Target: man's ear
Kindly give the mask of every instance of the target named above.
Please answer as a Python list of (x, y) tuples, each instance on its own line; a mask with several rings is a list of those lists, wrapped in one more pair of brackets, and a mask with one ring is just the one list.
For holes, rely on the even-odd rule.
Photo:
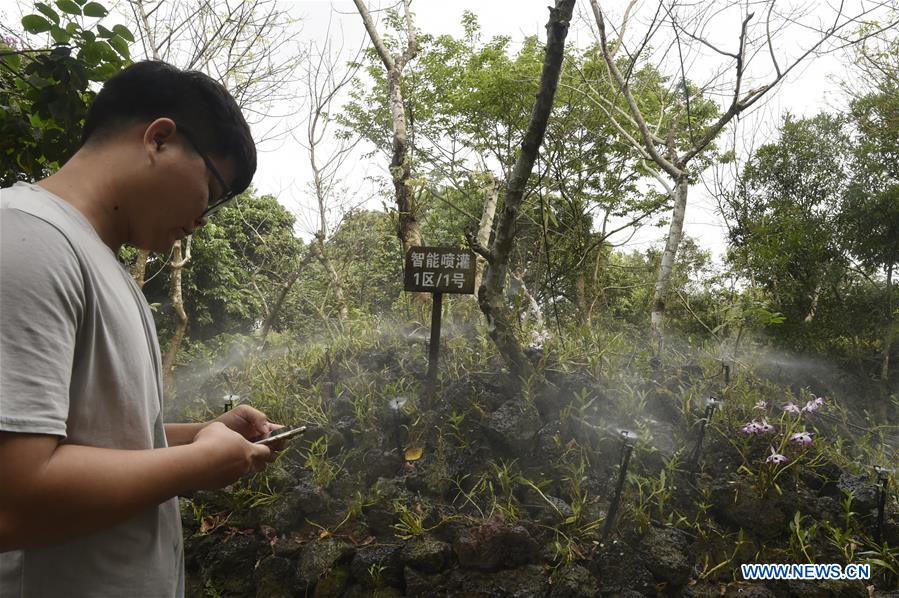
[(146, 151), (151, 160), (155, 160), (156, 155), (170, 144), (176, 132), (177, 127), (174, 121), (169, 118), (162, 117), (154, 120), (144, 129), (143, 144)]

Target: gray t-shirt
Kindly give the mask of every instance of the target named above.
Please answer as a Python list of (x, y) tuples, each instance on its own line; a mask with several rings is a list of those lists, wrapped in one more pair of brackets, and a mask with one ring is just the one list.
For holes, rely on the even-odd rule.
[[(147, 449), (167, 446), (163, 426), (161, 359), (152, 317), (143, 294), (82, 214), (68, 203), (37, 186), (20, 183), (0, 191), (0, 427), (1, 431), (58, 435), (64, 443), (119, 449)], [(183, 556), (181, 526), (177, 499), (172, 499), (115, 527), (44, 548), (0, 553), (0, 598), (89, 597), (164, 598), (183, 595)]]

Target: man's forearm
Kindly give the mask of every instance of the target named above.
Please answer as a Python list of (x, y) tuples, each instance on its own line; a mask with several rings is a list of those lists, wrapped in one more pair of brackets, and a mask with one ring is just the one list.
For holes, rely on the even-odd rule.
[(202, 423), (173, 423), (165, 424), (165, 431), (168, 445), (171, 447), (183, 445), (191, 443), (198, 432), (207, 425), (207, 421)]
[(193, 489), (209, 468), (209, 458), (203, 448), (196, 445), (147, 450), (119, 450), (60, 444), (43, 463), (22, 463), (19, 467), (37, 467), (29, 477), (7, 464), (2, 469), (9, 479), (29, 480), (17, 487), (11, 484), (0, 490), (0, 551), (53, 543), (115, 525), (176, 495)]

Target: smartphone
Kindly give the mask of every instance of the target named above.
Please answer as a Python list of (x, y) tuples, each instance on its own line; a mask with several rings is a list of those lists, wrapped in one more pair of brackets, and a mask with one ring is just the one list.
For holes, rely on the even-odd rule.
[(254, 443), (261, 444), (267, 444), (292, 438), (306, 432), (306, 426), (299, 426), (297, 427), (285, 427), (277, 429), (254, 441)]

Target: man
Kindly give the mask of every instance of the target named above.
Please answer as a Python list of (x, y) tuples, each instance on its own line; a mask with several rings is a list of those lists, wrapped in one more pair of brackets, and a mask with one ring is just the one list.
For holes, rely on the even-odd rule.
[(0, 597), (162, 597), (183, 595), (183, 558), (178, 495), (195, 490), (220, 488), (274, 459), (273, 449), (247, 441), (276, 428), (261, 412), (243, 405), (207, 424), (163, 424), (161, 358), (152, 318), (145, 297), (115, 257), (123, 243), (166, 253), (175, 241), (192, 233), (223, 202), (248, 187), (257, 164), (250, 130), (233, 99), (222, 86), (201, 73), (181, 71), (165, 63), (147, 61), (133, 65), (106, 82), (87, 116), (80, 150), (56, 173), (34, 185), (20, 183), (0, 192)]

